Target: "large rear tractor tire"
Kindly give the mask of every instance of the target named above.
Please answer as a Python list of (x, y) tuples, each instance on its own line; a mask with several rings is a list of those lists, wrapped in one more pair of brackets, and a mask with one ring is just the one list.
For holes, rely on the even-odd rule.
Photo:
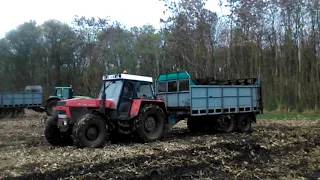
[(158, 140), (162, 140), (164, 138), (166, 131), (165, 115), (163, 110), (158, 106), (154, 104), (148, 104), (141, 108), (139, 114), (137, 118), (137, 127), (135, 131), (135, 135), (137, 140), (144, 143), (151, 142)]
[(250, 132), (252, 129), (252, 121), (253, 121), (250, 116), (249, 116), (245, 114), (241, 115), (240, 114), (237, 118), (237, 130), (240, 132)]
[(72, 146), (73, 144), (73, 140), (71, 136), (72, 135), (65, 134), (61, 134), (58, 128), (57, 122), (58, 120), (57, 116), (53, 116), (48, 119), (48, 120), (44, 131), (47, 142), (53, 146)]
[(225, 133), (231, 133), (235, 130), (236, 126), (236, 122), (234, 116), (232, 115), (223, 115), (219, 116), (219, 117), (217, 121), (217, 128), (218, 132)]
[(52, 99), (48, 101), (45, 106), (45, 111), (48, 116), (53, 116), (53, 114), (55, 111), (57, 102), (60, 100), (57, 99)]
[(99, 115), (91, 114), (86, 114), (77, 121), (74, 125), (73, 130), (73, 134), (75, 142), (75, 145), (80, 148), (88, 147), (97, 148), (103, 147), (105, 143), (108, 139), (108, 127), (105, 120), (101, 117)]

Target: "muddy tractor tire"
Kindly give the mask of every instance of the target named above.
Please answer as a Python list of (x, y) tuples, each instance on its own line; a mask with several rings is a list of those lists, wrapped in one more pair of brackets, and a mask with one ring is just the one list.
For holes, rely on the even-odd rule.
[(45, 138), (49, 144), (50, 144), (53, 146), (72, 146), (73, 144), (73, 140), (71, 136), (72, 135), (65, 134), (61, 134), (57, 124), (58, 119), (57, 116), (51, 116), (48, 120), (46, 124), (45, 131), (44, 129)]
[(237, 118), (237, 131), (242, 132), (250, 132), (252, 130), (251, 126), (253, 121), (251, 117), (245, 114), (241, 115), (240, 114)]
[(53, 115), (55, 111), (56, 105), (59, 100), (57, 99), (52, 99), (48, 101), (45, 106), (45, 111), (48, 116), (53, 116)]
[(86, 147), (97, 148), (103, 147), (105, 143), (108, 139), (108, 127), (106, 122), (103, 118), (98, 115), (92, 114), (87, 114), (82, 117), (74, 124), (73, 131), (73, 135), (75, 142), (75, 146), (82, 148)]
[(236, 121), (233, 115), (223, 115), (219, 116), (217, 124), (217, 128), (218, 132), (225, 133), (232, 133), (236, 128)]
[(140, 142), (146, 143), (148, 142), (152, 142), (158, 140), (162, 140), (164, 137), (166, 132), (166, 128), (165, 115), (163, 110), (158, 106), (154, 104), (148, 104), (141, 108), (138, 116), (137, 117), (137, 127), (135, 131), (135, 139), (136, 139)]

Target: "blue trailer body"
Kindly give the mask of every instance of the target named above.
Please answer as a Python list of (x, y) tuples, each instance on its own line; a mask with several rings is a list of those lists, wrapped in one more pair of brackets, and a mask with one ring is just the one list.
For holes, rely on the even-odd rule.
[(259, 106), (258, 98), (259, 86), (235, 86), (213, 85), (194, 85), (190, 87), (190, 100), (191, 98), (190, 107), (190, 112), (192, 116), (207, 115), (211, 115), (229, 113), (244, 113), (251, 112), (260, 113)]
[(23, 92), (0, 92), (0, 108), (13, 108), (17, 107), (22, 108), (40, 107), (42, 104), (42, 87), (40, 86), (27, 86)]
[[(181, 120), (190, 117), (211, 116), (215, 116), (227, 114), (233, 115), (250, 113), (255, 115), (263, 113), (260, 78), (247, 78), (255, 81), (249, 85), (225, 85), (221, 84), (217, 85), (197, 85), (191, 78), (187, 72), (174, 72), (171, 73), (159, 75), (156, 81), (156, 95), (165, 102), (167, 110), (170, 114), (169, 119), (169, 124), (172, 126)], [(242, 79), (246, 81), (248, 79)]]
[(24, 107), (40, 107), (42, 104), (42, 93), (38, 93), (22, 92), (19, 92), (15, 93), (0, 93), (0, 108), (5, 108)]

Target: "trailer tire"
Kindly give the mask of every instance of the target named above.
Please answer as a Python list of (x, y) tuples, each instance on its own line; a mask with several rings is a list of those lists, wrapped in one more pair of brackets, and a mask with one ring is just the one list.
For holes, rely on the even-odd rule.
[(5, 116), (5, 111), (7, 110), (0, 108), (0, 119), (4, 118)]
[(88, 147), (97, 148), (103, 147), (105, 143), (108, 138), (108, 127), (105, 120), (101, 117), (99, 115), (91, 114), (86, 114), (77, 121), (74, 125), (73, 130), (73, 134), (75, 142), (75, 146), (79, 147), (80, 148)]
[(198, 123), (196, 119), (200, 117), (197, 117), (189, 116), (187, 120), (187, 126), (188, 128), (191, 133), (203, 132), (205, 131), (205, 127), (204, 124), (205, 126), (204, 120), (201, 124), (199, 121)]
[(67, 134), (61, 134), (58, 128), (57, 122), (58, 120), (57, 116), (53, 116), (49, 118), (46, 124), (45, 131), (44, 129), (45, 138), (47, 141), (47, 142), (53, 146), (72, 146), (73, 144), (73, 140), (71, 136)]
[(218, 128), (217, 126), (219, 132), (226, 133), (231, 133), (235, 130), (236, 124), (236, 123), (235, 119), (233, 115), (221, 115), (218, 120)]
[[(165, 116), (164, 112), (158, 105), (152, 104), (147, 104), (141, 108), (138, 116), (137, 117), (136, 125), (137, 127), (135, 131), (135, 135), (138, 140), (145, 143), (163, 139), (165, 135), (166, 131), (165, 120)], [(152, 131), (149, 134), (148, 131)]]
[(48, 116), (52, 116), (55, 110), (53, 110), (53, 106), (54, 108), (59, 100), (57, 99), (52, 99), (48, 101), (45, 106), (45, 111)]
[(253, 121), (250, 116), (249, 116), (245, 114), (241, 115), (240, 114), (237, 118), (237, 130), (240, 132), (250, 132), (251, 130), (252, 121)]
[(0, 118), (6, 118), (7, 117), (9, 113), (9, 109), (7, 108), (3, 108), (1, 111)]

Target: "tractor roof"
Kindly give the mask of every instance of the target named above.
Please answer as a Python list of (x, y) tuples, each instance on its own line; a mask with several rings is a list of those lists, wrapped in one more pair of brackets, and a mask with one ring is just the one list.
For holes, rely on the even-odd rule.
[(57, 86), (54, 88), (59, 89), (63, 89), (72, 88), (69, 86)]
[(142, 76), (139, 75), (125, 74), (122, 73), (120, 74), (104, 75), (103, 78), (103, 80), (109, 80), (122, 79), (133, 80), (140, 81), (153, 82), (153, 81), (152, 77)]

